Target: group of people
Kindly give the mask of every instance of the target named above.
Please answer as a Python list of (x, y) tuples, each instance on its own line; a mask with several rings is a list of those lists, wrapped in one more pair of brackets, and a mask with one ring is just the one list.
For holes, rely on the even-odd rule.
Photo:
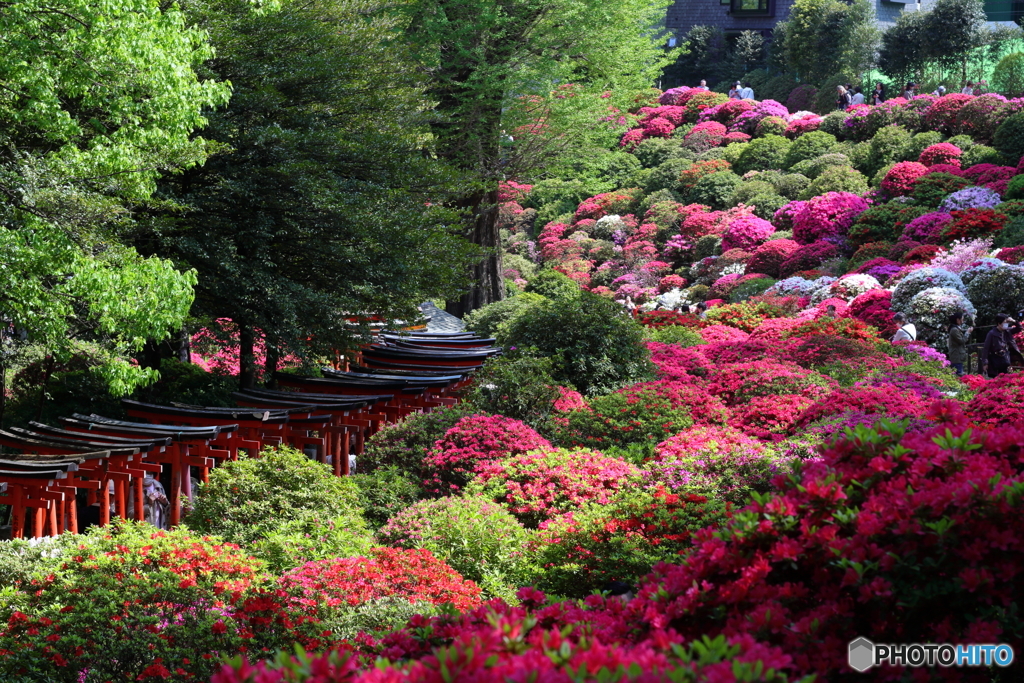
[(837, 110), (844, 110), (851, 106), (865, 104), (865, 97), (860, 86), (852, 86), (850, 84), (837, 86)]
[[(986, 335), (984, 344), (979, 357), (981, 368), (981, 374), (993, 378), (1009, 371), (1015, 356), (1020, 357), (1021, 352), (1014, 337), (1024, 329), (1019, 322), (1006, 313), (995, 315), (995, 324)], [(967, 343), (974, 328), (972, 322), (963, 312), (956, 312), (949, 317), (947, 329), (947, 358), (959, 377), (964, 374), (964, 365), (968, 358)], [(917, 341), (917, 331), (915, 326), (904, 313), (896, 313), (893, 320), (900, 326), (892, 338), (891, 342)], [(1017, 318), (1024, 318), (1024, 311), (1020, 311)]]
[[(838, 96), (836, 102), (837, 110), (844, 110), (851, 106), (865, 103), (866, 99), (860, 86), (847, 85), (837, 85)], [(885, 84), (878, 82), (869, 97), (869, 104), (878, 105), (886, 101), (886, 93)], [(962, 94), (981, 95), (984, 91), (986, 81), (968, 82), (961, 91)], [(918, 95), (919, 84), (913, 82), (907, 82), (901, 96), (906, 99), (911, 99)], [(947, 94), (946, 86), (940, 85), (930, 94), (936, 97), (940, 97)]]

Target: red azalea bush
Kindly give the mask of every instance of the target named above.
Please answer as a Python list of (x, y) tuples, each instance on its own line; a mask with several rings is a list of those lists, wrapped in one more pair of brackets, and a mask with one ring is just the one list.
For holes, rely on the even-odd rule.
[(588, 406), (582, 394), (574, 390), (562, 386), (558, 386), (559, 397), (553, 402), (553, 408), (555, 412), (570, 412), (576, 410), (586, 410)]
[(803, 412), (797, 420), (796, 425), (802, 427), (819, 420), (842, 415), (849, 412), (884, 415), (896, 419), (919, 417), (925, 414), (930, 402), (911, 392), (902, 392), (889, 388), (867, 387), (841, 388), (826, 398), (818, 401)]
[(746, 404), (734, 407), (729, 425), (751, 436), (764, 440), (773, 440), (791, 432), (799, 415), (814, 402), (804, 395), (791, 394), (755, 397)]
[(517, 455), (504, 460), (489, 463), (480, 473), (471, 486), (472, 491), (488, 497), (505, 506), (527, 526), (535, 528), (542, 523), (571, 511), (586, 502), (607, 503), (616, 492), (634, 485), (640, 471), (636, 467), (618, 458), (606, 456), (599, 452), (585, 449), (554, 449), (550, 448)]
[(585, 200), (579, 205), (575, 213), (575, 220), (588, 219), (598, 219), (606, 215), (626, 213), (635, 198), (623, 192), (609, 192), (596, 195)]
[(701, 319), (696, 315), (689, 313), (682, 313), (675, 311), (641, 311), (637, 317), (637, 322), (646, 327), (655, 328), (677, 325), (694, 328), (701, 326)]
[(749, 333), (754, 331), (765, 319), (784, 316), (784, 312), (779, 306), (765, 301), (747, 302), (732, 304), (724, 304), (708, 311), (704, 320), (710, 325), (716, 324), (729, 326)]
[(723, 137), (727, 132), (727, 127), (718, 121), (710, 120), (696, 124), (684, 137), (684, 139), (698, 133), (703, 133), (717, 137)]
[(1024, 261), (1024, 246), (1017, 246), (1008, 248), (1001, 249), (998, 255), (998, 258), (1006, 263), (1014, 265), (1021, 265)]
[(480, 605), (480, 589), (474, 582), (466, 580), (448, 565), (423, 549), (382, 548), (373, 548), (367, 557), (337, 558), (310, 562), (285, 573), (280, 580), (281, 587), (289, 594), (289, 607), (297, 612), (315, 616), (343, 606), (355, 606), (384, 598), (400, 598), (411, 603), (450, 604), (461, 610), (471, 609)]
[(881, 189), (890, 196), (894, 197), (910, 195), (917, 180), (928, 173), (928, 168), (923, 164), (916, 162), (899, 162), (892, 167), (885, 176), (881, 184)]
[(677, 345), (654, 342), (646, 342), (646, 346), (651, 354), (651, 360), (655, 367), (657, 373), (661, 378), (683, 380), (705, 376), (708, 372), (708, 364), (705, 358), (693, 348), (684, 348)]
[[(756, 339), (752, 336), (744, 342), (723, 342), (704, 345), (696, 349), (707, 361), (710, 366), (714, 367), (765, 359), (774, 357), (777, 345), (761, 339)], [(787, 317), (779, 320), (789, 320)]]
[(701, 330), (701, 335), (704, 340), (709, 343), (724, 342), (742, 342), (749, 338), (749, 333), (727, 325), (715, 324), (711, 324)]
[[(966, 431), (951, 409), (939, 407), (937, 416), (951, 421), (929, 432), (905, 434), (900, 426), (862, 428), (823, 451), (820, 460), (799, 464), (795, 473), (775, 480), (780, 493), (756, 499), (722, 528), (700, 531), (684, 564), (658, 565), (628, 609), (655, 628), (674, 628), (688, 638), (698, 633), (744, 634), (771, 642), (793, 655), (799, 670), (833, 680), (848, 672), (847, 643), (866, 632), (877, 642), (1011, 642), (1019, 648), (1019, 621), (1011, 606), (1024, 599), (1024, 540), (1013, 532), (1019, 512), (1016, 490), (1021, 489), (1022, 431), (1005, 427), (990, 433)], [(990, 671), (934, 670), (944, 680), (990, 681)], [(873, 680), (904, 680), (905, 668), (874, 669)]]
[(791, 339), (791, 343), (783, 354), (782, 358), (806, 368), (810, 368), (841, 363), (866, 371), (872, 368), (889, 366), (890, 357), (878, 350), (875, 344), (866, 341), (850, 339), (828, 334), (812, 334)]
[(709, 379), (708, 391), (722, 399), (729, 407), (744, 403), (755, 397), (788, 394), (802, 395), (814, 400), (823, 399), (837, 386), (834, 380), (818, 373), (787, 362), (765, 359), (718, 368)]
[(956, 134), (957, 118), (962, 107), (975, 98), (972, 95), (957, 93), (950, 93), (935, 100), (925, 111), (925, 119), (928, 129), (940, 132), (947, 136)]
[(439, 439), (424, 460), (424, 467), (432, 472), (424, 483), (427, 489), (438, 495), (446, 495), (462, 489), (474, 474), (489, 462), (535, 449), (549, 447), (550, 443), (534, 430), (523, 422), (498, 415), (471, 415), (461, 419)]
[(811, 320), (805, 320), (790, 330), (786, 336), (793, 337), (798, 337), (819, 334), (838, 336), (861, 341), (877, 341), (878, 337), (876, 330), (858, 320), (847, 318), (819, 318)]
[(955, 145), (948, 143), (938, 143), (927, 147), (920, 153), (918, 161), (925, 166), (930, 167), (940, 164), (949, 165), (959, 168), (960, 164), (961, 150)]
[[(606, 683), (623, 683), (627, 680), (756, 681), (763, 683), (810, 683), (810, 678), (799, 680), (790, 676), (792, 660), (779, 649), (765, 647), (746, 636), (710, 639), (686, 645), (675, 633), (657, 629), (639, 640), (630, 636), (630, 618), (621, 600), (592, 595), (583, 602), (570, 601), (544, 606), (546, 594), (528, 587), (518, 593), (523, 606), (513, 607), (495, 602), (463, 615), (413, 619), (407, 628), (372, 643), (372, 653), (379, 658), (371, 668), (360, 658), (344, 650), (310, 658), (299, 656), (251, 665), (247, 662), (226, 664), (210, 683), (324, 683), (341, 680), (351, 683), (436, 683), (440, 681), (545, 681), (577, 680), (580, 672), (599, 672)], [(643, 672), (639, 679), (627, 672)]]
[(942, 233), (944, 241), (949, 241), (989, 236), (1002, 230), (1007, 221), (1007, 216), (992, 209), (978, 209), (973, 208), (964, 210), (955, 210), (951, 212), (953, 220), (947, 224)]
[(923, 244), (915, 247), (906, 252), (902, 257), (902, 263), (907, 265), (914, 264), (928, 264), (943, 250), (940, 246), (933, 244)]
[(783, 262), (792, 255), (801, 246), (796, 242), (789, 239), (775, 239), (764, 243), (757, 247), (746, 264), (746, 270), (751, 273), (762, 273), (776, 279), (780, 277), (780, 269)]
[(1024, 426), (1024, 374), (1016, 373), (1007, 373), (985, 383), (979, 383), (978, 392), (965, 406), (965, 416), (974, 423), (989, 428), (1000, 426)]
[(822, 240), (803, 246), (792, 252), (790, 256), (781, 263), (779, 269), (780, 277), (789, 277), (797, 274), (801, 271), (806, 271), (817, 267), (827, 260), (839, 256), (840, 252), (837, 246), (830, 242)]

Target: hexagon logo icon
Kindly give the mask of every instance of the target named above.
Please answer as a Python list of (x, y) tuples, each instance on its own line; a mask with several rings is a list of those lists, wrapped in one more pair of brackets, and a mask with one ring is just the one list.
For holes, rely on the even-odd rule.
[(858, 672), (865, 672), (873, 666), (874, 660), (874, 644), (865, 638), (860, 637), (849, 643), (848, 662), (851, 668)]

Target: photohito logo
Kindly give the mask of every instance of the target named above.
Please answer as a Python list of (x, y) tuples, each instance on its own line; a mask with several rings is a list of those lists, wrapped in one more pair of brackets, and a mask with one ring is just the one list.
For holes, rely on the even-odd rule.
[(848, 654), (848, 665), (857, 672), (864, 672), (875, 666), (886, 665), (916, 667), (927, 666), (958, 667), (969, 666), (988, 667), (993, 665), (1003, 667), (1009, 666), (1014, 661), (1014, 651), (1011, 646), (1004, 644), (981, 644), (963, 645), (941, 644), (876, 644), (866, 638), (860, 637), (849, 643)]

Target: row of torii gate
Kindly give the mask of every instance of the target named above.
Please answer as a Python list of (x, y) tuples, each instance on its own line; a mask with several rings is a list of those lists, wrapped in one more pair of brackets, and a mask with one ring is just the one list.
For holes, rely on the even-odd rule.
[(488, 357), (500, 353), (491, 340), (466, 333), (423, 333), (400, 335), (383, 333), (377, 342), (361, 349), (357, 365), (346, 371), (324, 370), (323, 378), (275, 373), (278, 390), (258, 389), (235, 392), (236, 408), (149, 404), (131, 400), (122, 401), (130, 420), (78, 414), (58, 419), (58, 426), (32, 422), (26, 427), (0, 431), (5, 453), (0, 455), (0, 504), (11, 506), (11, 538), (51, 536), (79, 530), (90, 524), (108, 524), (112, 516), (145, 520), (157, 488), (167, 490), (167, 524), (174, 527), (181, 522), (182, 499), (193, 496), (193, 480), (207, 482), (210, 471), (220, 463), (237, 459), (240, 450), (255, 455), (268, 445), (290, 445), (329, 465), (338, 477), (350, 474), (350, 457), (362, 454), (365, 441), (384, 425), (396, 422), (410, 414), (456, 404), (459, 392)]

